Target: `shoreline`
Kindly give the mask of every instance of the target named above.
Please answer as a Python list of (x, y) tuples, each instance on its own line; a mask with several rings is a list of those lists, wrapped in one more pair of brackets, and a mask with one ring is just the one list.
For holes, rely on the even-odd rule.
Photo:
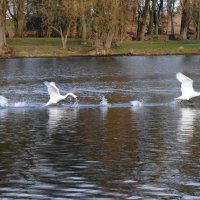
[(183, 41), (143, 41), (145, 42), (131, 41), (129, 40), (116, 43), (112, 46), (110, 54), (104, 55), (97, 55), (96, 51), (94, 47), (90, 45), (85, 45), (81, 44), (81, 40), (72, 38), (68, 40), (67, 49), (61, 49), (61, 42), (60, 38), (12, 38), (7, 41), (9, 46), (12, 50), (10, 53), (0, 58), (53, 58), (76, 57), (102, 57), (125, 56), (176, 56), (180, 55), (184, 56), (195, 55), (200, 55), (200, 41), (193, 41), (189, 40)]
[(148, 56), (156, 56), (154, 57), (161, 56), (200, 56), (200, 53), (159, 53), (161, 54), (157, 53), (148, 54), (150, 53), (142, 54), (133, 54), (127, 53), (129, 54), (116, 54), (98, 55), (87, 55), (79, 54), (73, 55), (75, 54), (67, 55), (51, 55), (39, 56), (35, 55), (27, 56), (17, 56), (1, 57), (0, 59), (9, 59), (26, 58), (67, 58), (74, 57), (72, 58), (79, 57), (121, 57), (119, 56), (124, 57), (122, 56), (129, 57), (134, 57), (139, 56), (137, 57)]

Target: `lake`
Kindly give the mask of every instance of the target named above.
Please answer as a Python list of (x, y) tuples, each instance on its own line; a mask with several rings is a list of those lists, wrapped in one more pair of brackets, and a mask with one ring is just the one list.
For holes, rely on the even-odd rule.
[[(0, 95), (8, 99), (8, 105), (3, 105), (3, 99), (0, 98), (0, 155), (0, 199), (37, 199), (46, 200), (52, 199), (56, 200), (73, 199), (102, 199), (106, 200), (115, 199), (200, 199), (200, 106), (186, 106), (178, 104), (173, 99), (181, 95), (180, 83), (176, 78), (176, 73), (180, 71), (194, 80), (194, 88), (200, 91), (200, 56), (126, 56), (122, 57), (90, 57), (11, 59), (0, 60)], [(57, 105), (46, 107), (45, 103), (50, 99), (44, 81), (54, 81), (60, 90), (60, 93), (73, 92), (80, 98), (78, 103), (69, 98)]]

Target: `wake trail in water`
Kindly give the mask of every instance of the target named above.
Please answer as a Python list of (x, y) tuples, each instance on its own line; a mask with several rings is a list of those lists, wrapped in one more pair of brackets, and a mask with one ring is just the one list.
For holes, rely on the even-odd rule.
[[(86, 103), (81, 103), (77, 102), (66, 104), (59, 104), (53, 105), (54, 107), (73, 108), (83, 109), (86, 108), (103, 108), (101, 107), (108, 108), (128, 108), (141, 109), (145, 107), (151, 107), (170, 106), (175, 107), (179, 105), (176, 101), (174, 101), (166, 103), (145, 103), (142, 101), (137, 100), (131, 101), (127, 103), (108, 103), (108, 100), (104, 97), (106, 96), (102, 96), (101, 99), (100, 103), (96, 104)], [(25, 101), (19, 102), (9, 103), (7, 98), (3, 97), (5, 96), (0, 96), (0, 108), (47, 108), (50, 106), (45, 106), (45, 103), (30, 103)]]

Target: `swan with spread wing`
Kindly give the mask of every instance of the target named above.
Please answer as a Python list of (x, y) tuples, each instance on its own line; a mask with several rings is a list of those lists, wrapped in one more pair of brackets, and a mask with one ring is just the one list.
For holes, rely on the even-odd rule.
[(69, 96), (71, 96), (77, 100), (77, 96), (76, 95), (72, 93), (68, 93), (65, 95), (61, 95), (59, 91), (59, 90), (55, 84), (55, 82), (49, 82), (45, 81), (44, 83), (47, 87), (50, 98), (50, 99), (46, 104), (46, 106), (52, 105), (58, 103), (60, 101), (65, 99)]
[(193, 86), (193, 80), (183, 74), (184, 73), (179, 72), (176, 74), (176, 78), (181, 82), (181, 89), (182, 95), (174, 99), (182, 101), (183, 100), (189, 101), (194, 98), (200, 96), (200, 92), (198, 92), (194, 91)]

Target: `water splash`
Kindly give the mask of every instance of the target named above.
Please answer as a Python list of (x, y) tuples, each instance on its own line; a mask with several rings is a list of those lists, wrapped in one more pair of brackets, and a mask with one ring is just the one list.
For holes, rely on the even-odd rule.
[(75, 101), (72, 105), (73, 108), (79, 108), (79, 104), (78, 101)]
[(0, 107), (7, 107), (8, 105), (8, 99), (3, 96), (0, 96)]
[(17, 107), (18, 108), (23, 107), (27, 107), (29, 105), (25, 102), (17, 102), (13, 104), (13, 107)]
[(137, 100), (133, 101), (130, 102), (132, 107), (137, 108), (139, 108), (143, 107), (143, 103)]
[(107, 107), (111, 106), (110, 105), (107, 100), (103, 95), (102, 98), (102, 99), (100, 103), (100, 106)]

